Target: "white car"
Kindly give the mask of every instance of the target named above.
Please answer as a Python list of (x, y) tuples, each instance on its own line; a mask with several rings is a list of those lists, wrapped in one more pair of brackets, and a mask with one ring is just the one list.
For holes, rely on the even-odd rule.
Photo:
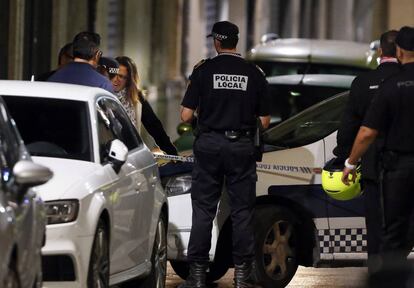
[(42, 280), (41, 249), (44, 244), (46, 218), (44, 214), (44, 207), (41, 200), (36, 194), (35, 188), (30, 187), (46, 183), (53, 175), (49, 169), (38, 164), (33, 163), (16, 128), (14, 121), (9, 115), (3, 101), (0, 96), (0, 172), (1, 176), (0, 185), (0, 287), (8, 288), (21, 287), (40, 287)]
[[(329, 198), (321, 186), (321, 170), (325, 163), (333, 157), (332, 151), (336, 144), (336, 135), (349, 93), (345, 92), (318, 103), (265, 132), (264, 136), (265, 150), (262, 162), (257, 164), (258, 178), (256, 189), (256, 221), (255, 225), (257, 248), (256, 258), (258, 278), (264, 288), (285, 287), (295, 274), (298, 265), (309, 266), (316, 265), (322, 260), (328, 260), (332, 264), (340, 260), (361, 260), (366, 258), (366, 233), (364, 217), (364, 206), (362, 197), (349, 201), (339, 201)], [(185, 261), (191, 228), (191, 174), (184, 174), (171, 177), (166, 184), (166, 190), (169, 195), (170, 223), (168, 237), (168, 257), (176, 273), (185, 279), (188, 274), (188, 265)], [(221, 277), (232, 265), (231, 221), (227, 197), (224, 192), (213, 224), (212, 235), (212, 245), (209, 254), (211, 263), (208, 276), (211, 282)]]
[(42, 251), (44, 287), (105, 287), (131, 280), (134, 287), (164, 287), (166, 274), (166, 235), (168, 219), (168, 210), (165, 192), (160, 183), (157, 165), (149, 149), (145, 146), (122, 106), (115, 96), (101, 89), (83, 86), (52, 83), (13, 81), (0, 81), (0, 94), (5, 100), (26, 144), (35, 162), (50, 167), (56, 176), (48, 183), (39, 187), (40, 194), (45, 202), (47, 219), (46, 244)]

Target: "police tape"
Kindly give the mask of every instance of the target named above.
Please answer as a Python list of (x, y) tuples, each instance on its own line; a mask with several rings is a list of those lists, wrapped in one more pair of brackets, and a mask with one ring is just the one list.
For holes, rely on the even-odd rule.
[[(289, 173), (310, 174), (321, 174), (323, 168), (315, 167), (297, 166), (277, 164), (272, 164), (260, 162), (257, 162), (256, 165), (258, 171), (271, 172)], [(155, 159), (165, 160), (170, 161), (176, 161), (194, 163), (194, 156), (181, 156), (153, 153)]]

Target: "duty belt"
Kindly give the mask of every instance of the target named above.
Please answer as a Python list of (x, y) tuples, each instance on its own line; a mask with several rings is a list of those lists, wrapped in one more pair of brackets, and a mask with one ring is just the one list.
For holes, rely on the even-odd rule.
[(199, 131), (202, 133), (207, 133), (212, 132), (225, 135), (226, 137), (227, 138), (231, 140), (235, 140), (241, 137), (251, 137), (251, 139), (254, 135), (254, 131), (250, 130), (219, 130), (213, 129), (206, 127), (199, 127)]

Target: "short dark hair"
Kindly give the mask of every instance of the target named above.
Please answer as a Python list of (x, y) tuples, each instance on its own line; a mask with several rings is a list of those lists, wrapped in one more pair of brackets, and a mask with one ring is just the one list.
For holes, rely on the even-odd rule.
[(229, 37), (229, 38), (219, 41), (221, 46), (221, 48), (226, 49), (231, 49), (236, 48), (238, 41), (238, 37)]
[(395, 30), (391, 30), (382, 34), (380, 40), (380, 47), (382, 51), (383, 56), (391, 57), (395, 57), (396, 55), (396, 45), (395, 41), (398, 33), (399, 32)]
[(58, 56), (58, 65), (61, 65), (62, 58), (63, 56), (67, 56), (69, 58), (73, 58), (73, 46), (72, 42), (65, 44), (60, 50)]
[(95, 54), (99, 49), (100, 42), (101, 38), (99, 34), (92, 32), (85, 31), (79, 33), (74, 37), (73, 42), (73, 56), (79, 58), (87, 60), (91, 60), (95, 55)]

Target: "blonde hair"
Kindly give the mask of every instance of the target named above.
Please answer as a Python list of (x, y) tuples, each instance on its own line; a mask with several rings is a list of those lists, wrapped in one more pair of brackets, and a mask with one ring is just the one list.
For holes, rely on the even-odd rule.
[(142, 103), (145, 100), (143, 91), (139, 88), (139, 77), (138, 70), (136, 65), (132, 59), (126, 56), (118, 56), (120, 57), (116, 57), (116, 59), (119, 63), (121, 65), (125, 66), (127, 70), (127, 74), (126, 87), (127, 92), (128, 100), (131, 101), (134, 106), (139, 103), (138, 102), (138, 101)]

